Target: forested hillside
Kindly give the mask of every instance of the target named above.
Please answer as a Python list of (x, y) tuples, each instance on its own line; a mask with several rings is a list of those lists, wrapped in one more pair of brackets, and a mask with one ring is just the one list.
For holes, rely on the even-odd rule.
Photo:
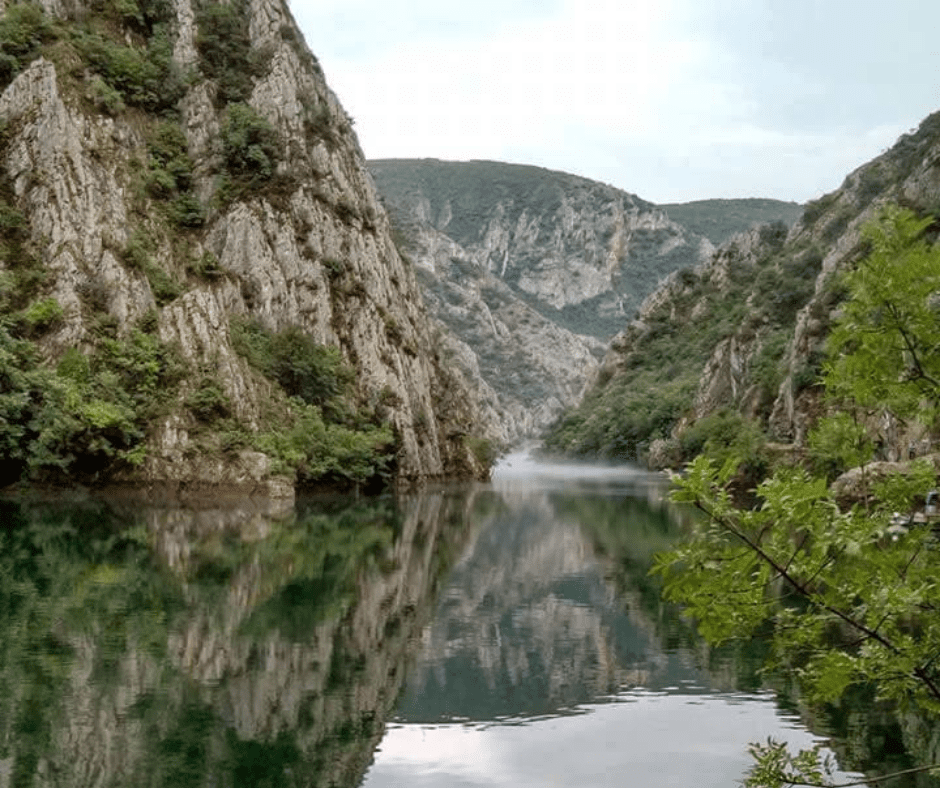
[(673, 220), (694, 232), (706, 237), (717, 246), (729, 240), (732, 235), (749, 230), (755, 225), (775, 223), (780, 220), (791, 227), (803, 213), (803, 206), (797, 203), (763, 198), (747, 198), (743, 199), (712, 199), (660, 205)]

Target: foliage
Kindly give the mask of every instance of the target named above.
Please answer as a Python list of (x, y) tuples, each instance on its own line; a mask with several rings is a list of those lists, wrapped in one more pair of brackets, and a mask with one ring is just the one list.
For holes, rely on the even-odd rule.
[(227, 107), (224, 125), (222, 131), (223, 153), (227, 169), (233, 178), (243, 186), (254, 185), (270, 178), (274, 174), (277, 161), (280, 156), (280, 143), (276, 133), (269, 121), (247, 104), (237, 103)]
[(146, 276), (155, 300), (159, 306), (163, 306), (171, 302), (181, 295), (184, 290), (183, 284), (176, 280), (163, 268), (157, 264), (152, 255), (153, 243), (151, 238), (143, 232), (138, 230), (130, 238), (123, 254), (124, 262), (132, 268), (140, 271)]
[(308, 140), (312, 142), (323, 140), (329, 145), (335, 144), (338, 136), (338, 130), (334, 119), (326, 103), (311, 96), (300, 97), (303, 110), (303, 122), (305, 134)]
[[(88, 96), (97, 109), (116, 116), (129, 104), (154, 112), (172, 111), (185, 90), (184, 80), (172, 57), (172, 45), (166, 29), (173, 16), (168, 0), (94, 0), (90, 4), (93, 14), (89, 23), (67, 29), (49, 19), (39, 4), (31, 2), (10, 4), (0, 20), (0, 86), (5, 87), (24, 67), (41, 53), (43, 46), (59, 39), (71, 41), (83, 59), (98, 75), (91, 77)], [(132, 43), (130, 33), (136, 34), (136, 40)]]
[(32, 303), (21, 313), (13, 316), (14, 321), (18, 323), (19, 333), (26, 337), (36, 337), (48, 331), (61, 321), (64, 313), (62, 308), (56, 299), (50, 297)]
[(289, 396), (296, 397), (311, 405), (326, 406), (346, 394), (353, 378), (352, 368), (346, 365), (338, 348), (318, 344), (295, 326), (279, 332), (268, 331), (256, 321), (233, 321), (231, 328), (233, 345), (252, 365), (266, 376), (278, 382)]
[[(835, 702), (853, 685), (873, 686), (879, 698), (932, 715), (940, 714), (940, 615), (940, 564), (934, 531), (926, 526), (898, 532), (892, 522), (895, 511), (912, 511), (926, 491), (936, 486), (936, 473), (931, 462), (911, 463), (906, 472), (879, 480), (864, 508), (839, 509), (826, 480), (847, 467), (870, 460), (872, 443), (854, 416), (855, 408), (875, 412), (886, 406), (897, 415), (933, 424), (939, 392), (936, 353), (937, 318), (930, 301), (940, 287), (937, 253), (922, 237), (931, 220), (918, 220), (904, 209), (888, 208), (865, 231), (872, 253), (844, 278), (849, 297), (829, 342), (830, 358), (823, 381), (831, 398), (849, 408), (818, 423), (809, 438), (816, 478), (804, 470), (779, 469), (757, 487), (758, 508), (737, 507), (728, 486), (737, 461), (733, 456), (721, 468), (706, 456), (697, 457), (678, 484), (673, 499), (692, 504), (706, 514), (687, 543), (658, 557), (654, 570), (666, 578), (666, 596), (685, 605), (709, 641), (751, 637), (759, 628), (771, 625), (775, 667), (796, 674), (810, 701)], [(748, 785), (825, 784), (817, 752), (791, 756), (782, 746), (772, 742), (754, 749), (757, 760)]]
[(168, 206), (168, 219), (179, 228), (198, 228), (204, 226), (206, 219), (206, 210), (197, 197), (192, 192), (186, 192), (176, 196)]
[(209, 251), (205, 251), (199, 258), (195, 259), (187, 266), (187, 270), (190, 274), (209, 281), (213, 281), (223, 277), (226, 273), (217, 256)]
[(94, 478), (125, 463), (136, 464), (143, 459), (145, 427), (175, 387), (181, 373), (180, 364), (172, 350), (150, 335), (134, 331), (126, 340), (102, 339), (99, 350), (90, 358), (73, 349), (66, 352), (56, 371), (43, 365), (32, 342), (12, 337), (6, 329), (0, 326), (0, 461), (0, 486), (22, 478)]
[(259, 434), (255, 441), (256, 447), (275, 459), (276, 472), (294, 474), (301, 485), (330, 481), (361, 484), (378, 477), (387, 477), (391, 470), (394, 457), (395, 440), (390, 428), (369, 426), (353, 428), (341, 424), (325, 422), (318, 407), (295, 400), (293, 421), (287, 427)]
[(0, 174), (0, 266), (4, 271), (0, 272), (0, 306), (4, 311), (25, 308), (38, 296), (48, 277), (48, 272), (35, 253), (31, 243), (28, 217), (16, 206), (13, 185), (8, 177)]
[(940, 303), (936, 300), (940, 287), (940, 248), (927, 242), (923, 234), (933, 219), (918, 219), (908, 210), (888, 206), (876, 222), (865, 227), (864, 236), (871, 248), (870, 255), (845, 276), (845, 285), (852, 295), (835, 324), (828, 343), (830, 360), (825, 369), (826, 386), (831, 397), (876, 411), (886, 409), (902, 419), (916, 418), (929, 426), (935, 422), (940, 396)]
[[(744, 511), (733, 506), (724, 485), (728, 477), (705, 457), (690, 463), (687, 476), (679, 483), (673, 499), (694, 504), (708, 516), (690, 542), (657, 559), (656, 571), (667, 576), (666, 595), (685, 605), (709, 640), (748, 637), (768, 620), (774, 624), (774, 643), (777, 665), (796, 669), (811, 698), (826, 701), (836, 700), (851, 683), (876, 682), (881, 697), (940, 712), (940, 673), (933, 660), (940, 646), (940, 622), (930, 615), (938, 601), (937, 562), (929, 529), (910, 532), (895, 542), (887, 535), (892, 512), (877, 503), (871, 510), (840, 511), (822, 481), (801, 470), (780, 470), (759, 485), (760, 509)], [(914, 469), (916, 481), (899, 476), (884, 481), (882, 494), (894, 503), (933, 483), (932, 470), (925, 464)]]
[(89, 96), (96, 109), (114, 118), (125, 110), (126, 106), (121, 93), (99, 77), (93, 77), (89, 86)]
[(103, 17), (114, 21), (134, 32), (146, 36), (153, 35), (158, 25), (168, 24), (172, 20), (173, 12), (170, 0), (92, 0), (90, 6), (92, 10)]
[(739, 261), (733, 248), (727, 252), (727, 280), (700, 276), (694, 270), (680, 271), (660, 309), (644, 315), (643, 322), (634, 324), (615, 352), (620, 352), (616, 372), (598, 382), (577, 407), (551, 428), (546, 438), (548, 447), (561, 452), (592, 453), (634, 460), (637, 448), (655, 439), (668, 437), (681, 418), (690, 412), (703, 367), (724, 339), (760, 329), (768, 336), (748, 376), (763, 387), (765, 400), (775, 394), (787, 332), (791, 328), (797, 309), (810, 295), (822, 259), (814, 249), (792, 250), (782, 247), (784, 237), (781, 228), (767, 227), (759, 254)]
[(732, 410), (721, 409), (692, 424), (680, 435), (679, 442), (684, 458), (693, 458), (701, 453), (707, 455), (720, 465), (730, 462), (737, 463), (736, 472), (740, 480), (756, 482), (765, 475), (769, 462), (765, 447), (766, 439), (759, 424)]
[(211, 378), (203, 378), (186, 399), (186, 405), (199, 422), (212, 423), (229, 416), (231, 412), (231, 400), (224, 391), (218, 381)]
[(200, 56), (201, 69), (207, 77), (217, 82), (217, 102), (219, 106), (236, 102), (244, 102), (249, 98), (251, 90), (251, 76), (258, 69), (252, 56), (246, 5), (240, 0), (234, 0), (228, 3), (201, 2), (197, 15), (198, 33), (196, 39), (196, 46)]
[[(185, 91), (185, 82), (172, 56), (172, 43), (164, 30), (158, 28), (144, 47), (117, 42), (98, 32), (90, 29), (74, 32), (73, 40), (82, 57), (98, 74), (101, 80), (111, 89), (117, 92), (125, 103), (151, 112), (164, 113), (174, 110)], [(117, 106), (113, 98), (108, 97), (106, 103), (111, 104), (114, 110)], [(107, 93), (99, 87), (96, 92), (101, 95)]]
[(484, 468), (491, 468), (499, 456), (499, 448), (492, 440), (485, 438), (473, 436), (468, 436), (465, 440), (467, 446), (473, 455), (476, 461)]
[(790, 753), (785, 743), (769, 740), (765, 745), (757, 743), (751, 745), (750, 751), (757, 763), (742, 784), (747, 788), (783, 788), (783, 786), (798, 785), (817, 786), (828, 785), (835, 766), (830, 756), (823, 757), (820, 744), (794, 755)]
[(40, 47), (54, 37), (53, 28), (42, 7), (38, 3), (26, 2), (8, 6), (0, 20), (0, 88), (8, 85), (19, 72), (39, 54)]
[(256, 447), (274, 458), (278, 472), (295, 474), (301, 484), (328, 481), (359, 484), (391, 474), (397, 444), (388, 425), (377, 426), (351, 414), (346, 400), (353, 378), (353, 371), (344, 361), (338, 348), (319, 345), (297, 327), (291, 327), (279, 332), (268, 331), (255, 321), (233, 321), (231, 326), (232, 346), (264, 375), (278, 383), (287, 395), (293, 398), (291, 419), (276, 429), (260, 433), (255, 440)]
[(665, 576), (667, 597), (684, 605), (708, 640), (747, 639), (767, 624), (772, 625), (773, 667), (795, 673), (810, 701), (833, 702), (852, 684), (873, 684), (880, 698), (891, 700), (904, 709), (913, 706), (930, 713), (940, 712), (940, 673), (934, 661), (940, 647), (940, 623), (935, 614), (938, 601), (936, 538), (929, 529), (915, 529), (894, 540), (889, 531), (893, 509), (910, 509), (917, 494), (935, 483), (930, 463), (916, 465), (907, 477), (900, 475), (882, 481), (876, 502), (868, 509), (839, 510), (824, 481), (801, 470), (779, 470), (757, 488), (763, 506), (749, 511), (735, 507), (726, 488), (728, 470), (703, 457), (692, 462), (673, 499), (693, 504), (707, 515), (688, 543), (658, 557), (654, 571)]
[(751, 362), (749, 373), (751, 381), (758, 386), (767, 398), (775, 397), (783, 380), (784, 374), (784, 367), (782, 363), (789, 339), (789, 333), (784, 329), (780, 329), (765, 337), (757, 354)]
[(805, 205), (801, 222), (808, 227), (816, 224), (838, 201), (839, 196), (837, 192), (831, 192), (815, 200), (808, 201)]
[(849, 412), (838, 412), (819, 421), (810, 432), (808, 438), (810, 463), (815, 472), (831, 481), (850, 468), (858, 467), (872, 459), (873, 445), (864, 428)]
[(158, 122), (148, 140), (149, 157), (148, 171), (145, 177), (146, 187), (151, 196), (167, 202), (167, 215), (172, 223), (181, 228), (200, 228), (205, 222), (205, 209), (192, 191), (193, 181), (193, 162), (189, 156), (186, 137), (179, 125), (168, 121)]
[(777, 256), (762, 267), (755, 282), (755, 292), (758, 297), (758, 306), (776, 326), (791, 326), (797, 311), (807, 302), (814, 292), (816, 278), (821, 269), (822, 255), (816, 247), (811, 247), (797, 254), (787, 253)]

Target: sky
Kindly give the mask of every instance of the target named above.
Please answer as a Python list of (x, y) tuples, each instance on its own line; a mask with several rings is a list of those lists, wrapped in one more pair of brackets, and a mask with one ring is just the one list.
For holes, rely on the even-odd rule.
[(354, 125), (366, 158), (488, 159), (546, 167), (605, 182), (658, 204), (711, 198), (766, 197), (804, 202), (837, 188), (848, 173), (878, 155), (940, 106), (940, 0), (397, 0), (290, 0), (291, 10)]

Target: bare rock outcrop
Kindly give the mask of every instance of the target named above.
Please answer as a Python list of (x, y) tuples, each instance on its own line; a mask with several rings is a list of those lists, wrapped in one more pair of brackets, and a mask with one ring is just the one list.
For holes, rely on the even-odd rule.
[[(198, 426), (183, 405), (200, 375), (216, 378), (238, 419), (252, 431), (271, 424), (274, 390), (232, 347), (231, 319), (253, 320), (272, 332), (296, 327), (317, 343), (337, 347), (355, 372), (355, 400), (392, 426), (398, 443), (397, 474), (401, 480), (486, 472), (466, 444), (466, 436), (498, 436), (460, 370), (447, 364), (441, 327), (427, 316), (413, 267), (400, 257), (352, 127), (282, 0), (253, 0), (245, 6), (249, 46), (259, 66), (250, 75), (244, 104), (271, 129), (279, 152), (270, 174), (240, 189), (226, 169), (226, 132), (232, 102), (222, 100), (218, 80), (209, 78), (199, 50), (199, 16), (190, 0), (173, 0), (170, 30), (176, 66), (194, 74), (174, 108), (192, 166), (191, 194), (205, 213), (181, 228), (146, 179), (152, 167), (151, 139), (159, 119), (135, 107), (102, 112), (88, 97), (103, 84), (93, 65), (75, 66), (83, 51), (66, 39), (55, 56), (37, 55), (0, 94), (0, 120), (5, 126), (0, 169), (11, 185), (11, 201), (28, 219), (29, 240), (49, 278), (43, 294), (59, 303), (63, 318), (38, 341), (46, 361), (54, 365), (68, 348), (90, 349), (96, 342), (95, 321), (104, 315), (119, 337), (129, 334), (148, 314), (156, 313), (159, 339), (178, 348), (189, 370), (167, 415), (151, 425), (144, 464), (125, 474), (127, 482), (237, 484), (245, 474), (244, 460), (206, 462), (193, 434)], [(48, 1), (43, 6), (67, 24), (91, 12), (84, 3)], [(128, 265), (128, 249), (147, 238), (146, 264)], [(194, 275), (193, 260), (212, 259), (213, 276)], [(252, 459), (261, 486), (270, 475)], [(173, 293), (160, 292), (161, 283), (176, 283)]]

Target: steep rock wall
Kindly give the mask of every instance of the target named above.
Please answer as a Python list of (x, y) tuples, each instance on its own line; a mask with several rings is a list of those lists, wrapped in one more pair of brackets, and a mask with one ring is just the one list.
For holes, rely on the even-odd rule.
[[(68, 347), (90, 349), (96, 340), (86, 294), (97, 293), (96, 308), (124, 335), (154, 310), (160, 339), (179, 348), (189, 371), (168, 411), (150, 428), (147, 457), (142, 467), (126, 474), (126, 481), (233, 484), (281, 489), (263, 455), (248, 451), (236, 458), (207, 456), (193, 434), (198, 426), (183, 406), (196, 376), (209, 373), (220, 382), (237, 419), (254, 431), (271, 420), (274, 387), (234, 351), (230, 331), (232, 317), (255, 320), (271, 332), (295, 327), (319, 344), (337, 346), (355, 372), (355, 400), (393, 426), (398, 442), (398, 477), (413, 478), (485, 471), (466, 445), (465, 436), (488, 434), (460, 371), (447, 367), (441, 329), (427, 317), (413, 269), (399, 256), (350, 122), (303, 41), (284, 1), (252, 0), (244, 6), (251, 50), (263, 64), (251, 77), (246, 103), (273, 128), (279, 150), (276, 168), (265, 181), (226, 193), (226, 110), (217, 80), (206, 79), (198, 50), (198, 16), (190, 0), (173, 0), (170, 32), (176, 64), (194, 74), (176, 108), (192, 165), (192, 192), (205, 208), (205, 221), (181, 230), (166, 220), (166, 208), (142, 185), (155, 118), (133, 106), (103, 114), (89, 101), (93, 73), (69, 41), (57, 43), (26, 66), (0, 96), (0, 119), (6, 127), (0, 163), (12, 186), (12, 200), (28, 219), (29, 241), (49, 275), (44, 294), (62, 306), (62, 319), (38, 342), (47, 361), (54, 364)], [(174, 298), (161, 297), (152, 276), (127, 264), (127, 250), (141, 234), (148, 238), (150, 262), (179, 286)], [(44, 8), (66, 25), (77, 25), (92, 12), (86, 3), (46, 0)], [(192, 262), (210, 254), (217, 268), (212, 277), (192, 275)]]
[[(688, 427), (710, 416), (730, 411), (759, 422), (773, 440), (789, 444), (796, 453), (805, 445), (809, 431), (828, 407), (820, 381), (826, 341), (845, 294), (840, 284), (840, 273), (851, 268), (868, 253), (862, 231), (886, 203), (897, 203), (921, 215), (937, 216), (940, 206), (940, 113), (928, 117), (915, 132), (903, 135), (890, 150), (849, 174), (840, 188), (806, 205), (802, 218), (789, 230), (781, 225), (752, 230), (722, 245), (704, 265), (671, 274), (644, 302), (635, 321), (614, 339), (579, 409), (567, 419), (568, 433), (558, 438), (560, 448), (616, 450), (619, 426), (608, 415), (613, 399), (637, 390), (652, 397), (665, 393), (669, 378), (664, 368), (687, 376), (690, 387), (673, 398), (671, 410), (656, 426), (656, 435), (643, 424), (629, 437), (630, 450), (650, 448), (650, 463), (658, 466), (678, 464), (690, 458), (683, 455), (679, 444)], [(868, 429), (887, 459), (898, 459), (910, 444), (925, 445), (923, 426), (903, 425), (884, 413), (872, 415)], [(667, 365), (681, 356), (684, 363)], [(647, 402), (637, 407), (651, 409)]]

